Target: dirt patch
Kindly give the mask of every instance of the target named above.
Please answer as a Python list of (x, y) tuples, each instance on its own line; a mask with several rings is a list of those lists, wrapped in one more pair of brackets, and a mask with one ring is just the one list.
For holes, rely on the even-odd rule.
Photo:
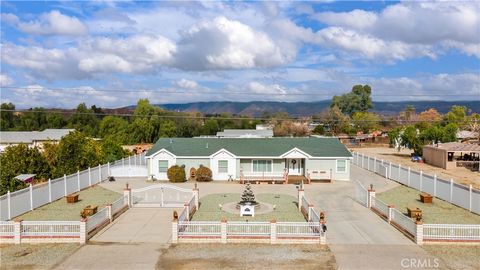
[(156, 266), (157, 269), (290, 269), (294, 268), (301, 269), (337, 269), (335, 258), (330, 250), (327, 246), (313, 245), (278, 245), (256, 244), (180, 244), (173, 245), (161, 255)]
[(18, 245), (0, 245), (0, 269), (49, 269), (63, 260), (77, 250), (80, 246), (80, 244), (22, 244)]
[(480, 188), (480, 173), (472, 171), (466, 168), (461, 167), (447, 170), (423, 163), (412, 162), (409, 155), (414, 152), (408, 149), (403, 149), (399, 152), (395, 148), (379, 147), (376, 148), (355, 148), (354, 151), (360, 153), (395, 163), (399, 163), (403, 166), (419, 171), (432, 175), (436, 174), (437, 176), (446, 180), (453, 179), (455, 182), (467, 185), (471, 185), (476, 188)]
[(480, 253), (480, 246), (476, 245), (423, 245), (422, 247), (428, 252), (432, 255), (438, 258), (441, 258), (448, 268), (453, 269), (480, 269), (480, 263), (479, 259)]

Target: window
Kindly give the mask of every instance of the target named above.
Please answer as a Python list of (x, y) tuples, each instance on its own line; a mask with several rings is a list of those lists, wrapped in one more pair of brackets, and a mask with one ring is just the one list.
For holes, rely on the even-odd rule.
[(219, 160), (218, 163), (218, 173), (228, 173), (228, 161), (226, 160)]
[(168, 160), (159, 160), (158, 167), (159, 165), (159, 171), (160, 173), (164, 173), (167, 172), (168, 168)]
[(346, 160), (337, 160), (337, 172), (346, 172)]
[(272, 161), (270, 160), (253, 160), (253, 166), (252, 171), (255, 172), (272, 172)]

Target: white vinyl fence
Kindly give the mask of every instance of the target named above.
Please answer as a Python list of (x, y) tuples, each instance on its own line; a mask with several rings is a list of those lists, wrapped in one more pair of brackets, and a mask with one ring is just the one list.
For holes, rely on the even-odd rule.
[(424, 241), (463, 241), (468, 242), (473, 241), (480, 242), (480, 225), (478, 224), (471, 225), (455, 224), (423, 224), (423, 237)]
[(480, 190), (476, 189), (471, 186), (467, 186), (456, 183), (451, 179), (447, 180), (439, 178), (435, 175), (430, 175), (410, 169), (409, 167), (403, 167), (399, 164), (395, 164), (354, 152), (353, 155), (353, 164), (376, 173), (390, 179), (420, 191), (428, 193), (438, 198), (449, 202), (463, 208), (480, 215)]
[(7, 194), (0, 196), (0, 220), (4, 221), (9, 220), (25, 213), (39, 207), (91, 186), (99, 183), (107, 179), (110, 175), (110, 170), (123, 164), (137, 162), (144, 165), (145, 163), (144, 155), (135, 155), (110, 164), (110, 163), (91, 168), (69, 175), (64, 176), (38, 185), (32, 186), (13, 192), (7, 192)]
[(355, 199), (361, 204), (366, 207), (368, 207), (368, 192), (366, 188), (357, 180), (356, 179), (354, 183), (355, 185)]

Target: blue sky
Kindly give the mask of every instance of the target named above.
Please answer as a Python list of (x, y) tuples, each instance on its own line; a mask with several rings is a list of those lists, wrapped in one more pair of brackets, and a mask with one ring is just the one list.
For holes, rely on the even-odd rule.
[(160, 103), (227, 100), (234, 101), (269, 100), (290, 102), (323, 100), (349, 91), (354, 84), (370, 84), (373, 89), (373, 99), (379, 101), (420, 100), (480, 100), (480, 2), (427, 1), (417, 2), (372, 1), (350, 2), (321, 1), (317, 2), (282, 1), (278, 2), (229, 2), (207, 1), (203, 2), (65, 1), (61, 2), (45, 1), (1, 1), (1, 63), (0, 80), (2, 102), (14, 102), (20, 109), (38, 106), (70, 108), (81, 102), (104, 107), (116, 107), (134, 104), (138, 98), (148, 98), (154, 103)]

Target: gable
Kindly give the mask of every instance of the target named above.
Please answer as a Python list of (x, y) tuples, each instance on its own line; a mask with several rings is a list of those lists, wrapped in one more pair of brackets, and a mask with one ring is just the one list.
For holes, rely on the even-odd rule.
[(166, 159), (175, 158), (176, 156), (172, 153), (168, 151), (165, 149), (160, 149), (160, 150), (156, 152), (151, 155), (147, 156), (147, 158), (153, 158)]
[(294, 148), (289, 151), (281, 155), (282, 158), (310, 158), (311, 156), (301, 150), (297, 148)]
[(215, 158), (219, 159), (224, 158), (235, 158), (236, 156), (230, 152), (224, 149), (222, 149), (218, 151), (210, 156), (211, 158)]

